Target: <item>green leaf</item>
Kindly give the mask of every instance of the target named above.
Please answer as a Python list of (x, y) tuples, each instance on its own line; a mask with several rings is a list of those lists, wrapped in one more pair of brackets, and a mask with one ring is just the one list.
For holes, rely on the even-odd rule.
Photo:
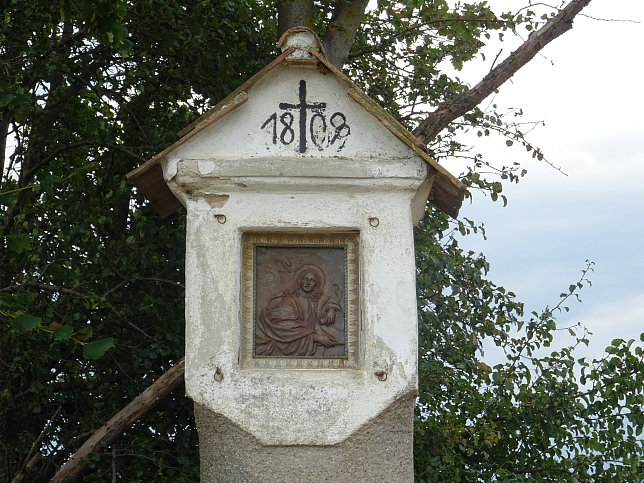
[(31, 250), (31, 240), (29, 236), (25, 234), (12, 234), (6, 236), (8, 249), (18, 254)]
[(115, 346), (114, 338), (110, 337), (96, 340), (88, 343), (83, 346), (83, 356), (88, 359), (93, 360), (99, 359), (111, 348)]
[(40, 326), (42, 321), (42, 318), (27, 314), (21, 314), (16, 316), (13, 322), (13, 326), (17, 329), (24, 332), (31, 330)]
[(73, 326), (61, 326), (55, 328), (52, 334), (53, 340), (68, 340), (72, 337), (73, 333)]
[(80, 341), (85, 341), (91, 338), (93, 334), (93, 329), (91, 326), (87, 326), (82, 329), (78, 330), (76, 334), (76, 338)]
[(13, 93), (12, 95), (11, 91), (0, 96), (0, 107), (4, 107), (8, 105), (11, 101), (13, 97)]
[(52, 175), (45, 175), (40, 178), (39, 181), (43, 191), (50, 191), (55, 185), (56, 184), (62, 181), (62, 179), (60, 176)]

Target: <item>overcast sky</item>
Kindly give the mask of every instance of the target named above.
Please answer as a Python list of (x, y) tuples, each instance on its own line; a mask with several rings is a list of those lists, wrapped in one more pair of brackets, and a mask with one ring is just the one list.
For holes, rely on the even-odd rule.
[[(515, 292), (529, 311), (557, 304), (559, 294), (578, 279), (587, 259), (595, 263), (591, 287), (581, 291), (582, 304), (570, 301), (571, 312), (560, 317), (560, 326), (581, 321), (593, 334), (587, 355), (598, 357), (613, 338), (637, 338), (644, 329), (644, 222), (642, 190), (644, 175), (644, 95), (641, 88), (644, 71), (641, 50), (644, 46), (644, 3), (640, 0), (593, 0), (575, 21), (573, 29), (554, 41), (536, 58), (502, 87), (494, 101), (501, 106), (523, 107), (526, 120), (543, 120), (546, 124), (530, 134), (530, 141), (542, 148), (549, 161), (562, 168), (566, 176), (526, 155), (524, 148), (506, 148), (502, 140), (478, 142), (475, 151), (484, 153), (486, 158), (499, 164), (520, 160), (529, 173), (518, 185), (507, 186), (504, 192), (510, 201), (507, 208), (479, 195), (464, 204), (460, 215), (485, 223), (488, 240), (468, 237), (461, 242), (463, 246), (485, 254), (492, 267), (490, 277), (494, 282)], [(518, 0), (488, 0), (490, 6), (504, 10), (516, 8)], [(603, 19), (631, 20), (631, 22), (594, 20)], [(475, 82), (476, 72), (465, 73)], [(487, 69), (496, 52), (488, 56)]]

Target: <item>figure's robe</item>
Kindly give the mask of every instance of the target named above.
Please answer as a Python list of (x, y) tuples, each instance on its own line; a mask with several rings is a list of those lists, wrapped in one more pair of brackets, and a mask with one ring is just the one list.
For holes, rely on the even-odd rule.
[(341, 309), (339, 304), (335, 298), (321, 293), (307, 294), (298, 292), (286, 292), (271, 299), (259, 316), (256, 322), (255, 345), (255, 355), (260, 356), (313, 356), (322, 346), (314, 341), (315, 329), (320, 330), (321, 324), (324, 320), (329, 309), (334, 309), (339, 314)]

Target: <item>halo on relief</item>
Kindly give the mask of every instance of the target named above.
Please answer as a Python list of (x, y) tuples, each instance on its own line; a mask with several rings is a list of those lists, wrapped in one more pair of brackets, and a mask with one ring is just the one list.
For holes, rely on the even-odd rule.
[(311, 264), (305, 264), (297, 269), (294, 275), (294, 280), (295, 284), (299, 289), (299, 283), (302, 276), (306, 271), (313, 273), (316, 278), (316, 283), (319, 290), (323, 290), (325, 285), (325, 277), (324, 273), (318, 266)]

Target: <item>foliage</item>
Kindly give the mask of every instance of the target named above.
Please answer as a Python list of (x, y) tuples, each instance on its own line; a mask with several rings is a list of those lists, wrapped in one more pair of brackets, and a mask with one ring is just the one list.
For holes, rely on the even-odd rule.
[[(176, 140), (175, 133), (275, 57), (275, 5), (254, 1), (80, 0), (3, 2), (0, 28), (0, 151), (8, 153), (0, 162), (0, 481), (8, 480), (26, 468), (28, 481), (45, 481), (88, 436), (183, 355), (183, 214), (160, 219), (124, 179), (124, 174)], [(461, 251), (452, 230), (467, 234), (482, 229), (470, 220), (453, 222), (432, 209), (416, 232), (419, 304), (421, 325), (420, 390), (416, 427), (416, 467), (419, 480), (627, 480), (641, 471), (642, 348), (633, 342), (616, 339), (600, 362), (574, 359), (574, 345), (585, 342), (584, 330), (574, 327), (571, 346), (546, 354), (558, 328), (554, 317), (563, 305), (527, 317), (512, 293), (488, 281), (485, 258)], [(440, 105), (468, 87), (457, 77), (460, 67), (478, 58), (487, 39), (535, 29), (550, 12), (494, 13), (486, 1), (453, 5), (445, 0), (395, 2), (382, 0), (368, 13), (352, 47), (346, 70), (364, 89), (410, 127), (427, 114), (428, 105)], [(85, 480), (198, 481), (196, 435), (190, 402), (178, 390), (113, 444), (95, 455)], [(500, 134), (504, 142), (521, 144), (539, 160), (544, 155), (529, 143), (517, 118), (521, 111), (503, 112), (493, 104), (490, 110), (477, 109), (452, 124), (429, 146), (434, 157), (471, 156), (458, 139), (461, 133)], [(477, 154), (463, 179), (471, 189), (484, 189), (502, 200), (502, 182), (518, 180), (525, 172), (519, 165), (494, 167)], [(491, 368), (482, 353), (489, 342), (503, 349), (507, 359)], [(316, 28), (322, 33), (335, 2), (317, 2)], [(565, 299), (587, 283), (587, 273), (561, 297)]]
[[(644, 418), (641, 409), (644, 393), (641, 371), (644, 367), (644, 351), (633, 341), (613, 340), (603, 359), (591, 361), (575, 357), (575, 347), (588, 343), (588, 335), (582, 326), (563, 328), (557, 326), (555, 314), (570, 310), (565, 304), (586, 285), (593, 266), (589, 261), (579, 280), (562, 293), (556, 306), (525, 317), (523, 304), (516, 301), (514, 294), (486, 279), (488, 264), (481, 255), (463, 252), (449, 232), (452, 228), (445, 214), (429, 212), (416, 234), (420, 327), (420, 388), (415, 427), (415, 459), (417, 480), (423, 481), (634, 481), (644, 473), (642, 462)], [(569, 334), (571, 342), (559, 349), (549, 352), (555, 338), (561, 343), (561, 330)], [(497, 363), (491, 367), (483, 352), (498, 348)], [(479, 231), (477, 227), (460, 222), (460, 228)]]
[[(45, 480), (95, 430), (183, 355), (183, 214), (160, 220), (126, 182), (125, 174), (176, 139), (176, 133), (195, 117), (210, 98), (218, 100), (257, 70), (272, 53), (275, 30), (260, 28), (255, 19), (269, 17), (265, 7), (243, 2), (84, 1), (53, 2), (24, 1), (4, 3), (0, 25), (0, 44), (2, 139), (9, 133), (9, 148), (0, 186), (0, 364), (3, 368), (0, 385), (0, 481), (10, 480), (30, 457), (43, 453), (27, 480)], [(111, 479), (113, 461), (117, 477), (127, 480), (198, 480), (196, 440), (191, 406), (180, 391), (137, 424), (117, 443), (96, 456), (88, 481)]]

